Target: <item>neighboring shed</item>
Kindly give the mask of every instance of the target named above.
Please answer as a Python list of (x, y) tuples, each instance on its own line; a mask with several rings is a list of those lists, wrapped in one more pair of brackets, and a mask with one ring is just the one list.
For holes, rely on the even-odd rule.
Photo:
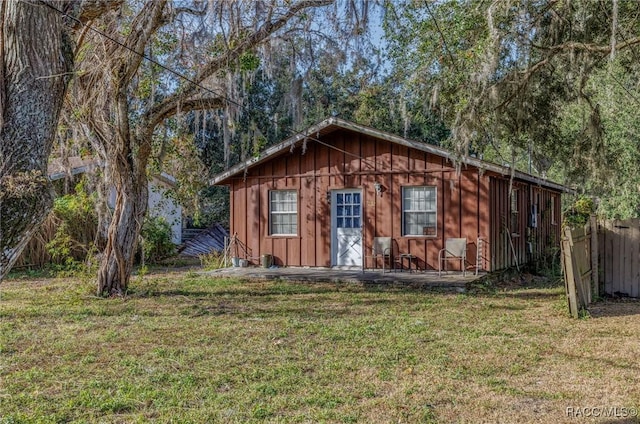
[[(168, 192), (177, 185), (174, 177), (164, 172), (152, 176), (149, 182), (149, 191), (148, 212), (149, 216), (163, 217), (168, 222), (171, 227), (172, 235), (172, 242), (179, 245), (182, 241), (182, 207)], [(63, 160), (59, 158), (51, 159), (48, 166), (48, 174), (51, 181), (58, 180), (90, 172), (94, 172), (102, 166), (96, 159), (89, 157), (82, 158), (74, 156)], [(115, 188), (111, 187), (107, 204), (114, 208), (116, 195)]]
[(215, 177), (211, 183), (230, 186), (230, 232), (247, 245), (254, 260), (263, 254), (272, 254), (277, 265), (300, 266), (363, 266), (363, 257), (370, 254), (374, 237), (392, 237), (393, 257), (402, 253), (411, 254), (421, 269), (438, 269), (438, 253), (447, 238), (467, 238), (468, 266), (475, 266), (478, 239), (484, 240), (480, 269), (496, 270), (528, 262), (559, 246), (560, 234), (560, 196), (566, 187), (543, 179), (473, 158), (463, 158), (457, 172), (452, 153), (439, 147), (411, 140), (336, 118), (330, 118)]

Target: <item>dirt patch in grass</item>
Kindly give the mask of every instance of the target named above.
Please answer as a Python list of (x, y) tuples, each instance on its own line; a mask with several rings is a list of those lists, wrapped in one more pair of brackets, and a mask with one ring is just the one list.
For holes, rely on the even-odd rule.
[(592, 318), (623, 317), (627, 316), (636, 319), (640, 316), (640, 299), (630, 298), (607, 298), (603, 300), (590, 305), (589, 310), (589, 314)]
[[(94, 298), (90, 285), (70, 279), (4, 281), (0, 286), (0, 423), (25, 422), (222, 422), (226, 423), (267, 422), (385, 422), (404, 423), (427, 422), (613, 422), (640, 405), (639, 302), (605, 302), (592, 307), (591, 318), (573, 320), (567, 316), (564, 289), (547, 280), (529, 279), (482, 286), (464, 295), (398, 288), (373, 290), (360, 284), (245, 281), (204, 277), (189, 271), (135, 278), (128, 297), (116, 299)], [(575, 411), (609, 407), (618, 417), (575, 417)]]

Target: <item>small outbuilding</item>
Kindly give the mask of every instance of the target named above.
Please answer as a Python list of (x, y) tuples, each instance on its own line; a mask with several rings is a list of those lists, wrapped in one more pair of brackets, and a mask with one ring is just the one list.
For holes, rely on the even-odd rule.
[[(148, 215), (154, 217), (161, 217), (171, 226), (171, 242), (177, 245), (182, 243), (182, 207), (169, 192), (177, 186), (176, 178), (162, 171), (162, 173), (151, 175), (148, 188), (149, 193), (148, 206)], [(48, 165), (48, 174), (51, 181), (67, 179), (80, 175), (95, 172), (104, 166), (99, 160), (93, 157), (85, 157), (73, 156), (65, 159), (57, 158), (52, 158)], [(115, 187), (110, 187), (107, 202), (110, 208), (114, 207), (116, 199), (116, 192)]]
[[(261, 255), (272, 255), (275, 265), (322, 267), (345, 266), (380, 266), (379, 259), (369, 257), (377, 237), (391, 238), (390, 258), (396, 267), (402, 265), (397, 261), (407, 258), (411, 263), (403, 265), (425, 270), (438, 269), (439, 253), (448, 238), (465, 238), (467, 243), (465, 267), (490, 271), (527, 263), (559, 247), (561, 216), (561, 194), (569, 189), (551, 181), (474, 158), (462, 158), (457, 161), (453, 153), (442, 148), (336, 118), (330, 118), (239, 164), (215, 177), (211, 183), (230, 187), (230, 233), (247, 248), (248, 259), (259, 265)], [(450, 268), (461, 267), (452, 262)]]

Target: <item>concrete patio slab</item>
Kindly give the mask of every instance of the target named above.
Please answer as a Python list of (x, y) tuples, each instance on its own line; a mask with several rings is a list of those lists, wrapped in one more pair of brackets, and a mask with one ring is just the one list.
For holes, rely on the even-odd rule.
[(403, 272), (388, 271), (384, 273), (380, 270), (367, 270), (363, 272), (361, 268), (286, 267), (268, 268), (254, 267), (230, 267), (206, 272), (205, 274), (218, 277), (229, 277), (262, 280), (278, 280), (318, 282), (330, 282), (359, 283), (369, 285), (378, 285), (404, 287), (427, 290), (434, 289), (461, 292), (465, 291), (468, 284), (482, 277), (485, 273), (480, 273), (476, 276), (473, 272), (467, 272), (465, 277), (461, 272), (450, 271), (439, 276), (437, 271)]

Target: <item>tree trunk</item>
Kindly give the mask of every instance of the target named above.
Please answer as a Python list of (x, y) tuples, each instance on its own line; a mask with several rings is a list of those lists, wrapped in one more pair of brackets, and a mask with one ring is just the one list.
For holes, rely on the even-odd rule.
[(116, 197), (112, 220), (108, 230), (106, 246), (104, 250), (98, 275), (98, 295), (109, 296), (121, 296), (126, 293), (129, 280), (133, 270), (133, 264), (143, 220), (147, 210), (148, 194), (148, 184), (146, 174), (134, 176), (136, 173), (131, 170), (122, 172), (122, 163), (114, 165), (120, 168), (118, 181), (114, 185)]
[(119, 90), (115, 104), (116, 126), (121, 130), (116, 134), (115, 143), (108, 145), (107, 151), (110, 157), (104, 158), (112, 181), (116, 196), (112, 219), (108, 229), (107, 240), (98, 274), (98, 295), (109, 296), (121, 296), (126, 293), (130, 277), (132, 273), (138, 240), (148, 205), (148, 181), (146, 171), (149, 157), (151, 153), (150, 132), (140, 136), (129, 131), (128, 119), (129, 109), (125, 90)]
[(52, 196), (46, 172), (48, 158), (55, 135), (59, 114), (73, 65), (73, 56), (71, 42), (63, 22), (63, 15), (47, 6), (51, 4), (60, 9), (69, 6), (65, 3), (57, 2), (8, 1), (0, 3), (0, 281), (7, 274), (35, 230), (48, 214), (52, 204)]

